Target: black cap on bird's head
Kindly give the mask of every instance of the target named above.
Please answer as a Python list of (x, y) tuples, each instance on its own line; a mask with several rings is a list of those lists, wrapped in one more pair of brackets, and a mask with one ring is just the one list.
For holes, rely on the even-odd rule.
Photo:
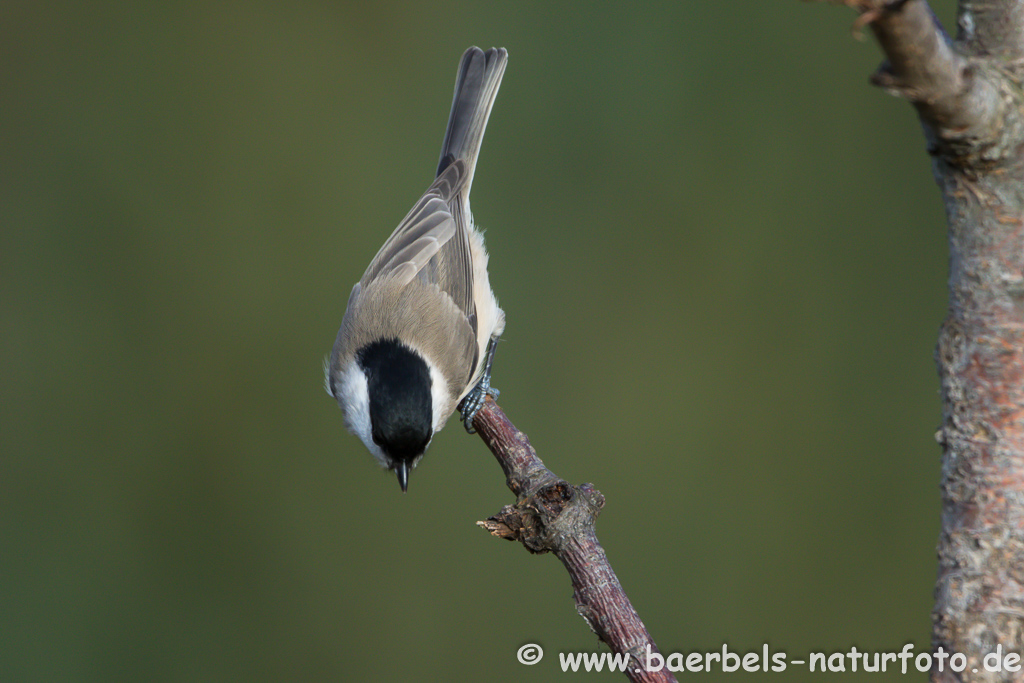
[(430, 372), (426, 362), (419, 354), (394, 339), (373, 342), (359, 350), (356, 358), (367, 379), (367, 389), (369, 397), (369, 412), (373, 441), (384, 453), (388, 467), (395, 472), (403, 492), (407, 490), (409, 473), (426, 450), (433, 436), (432, 420), (433, 416)]

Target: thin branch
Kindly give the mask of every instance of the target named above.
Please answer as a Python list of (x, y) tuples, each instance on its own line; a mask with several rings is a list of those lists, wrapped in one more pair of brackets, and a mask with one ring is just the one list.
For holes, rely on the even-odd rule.
[(912, 0), (875, 7), (861, 15), (861, 20), (869, 19), (868, 23), (888, 59), (887, 68), (876, 73), (872, 80), (878, 85), (890, 89), (920, 105), (931, 119), (944, 122), (961, 115), (960, 98), (965, 88), (964, 73), (966, 61), (954, 51), (945, 32), (938, 23), (929, 5), (922, 0)]
[(925, 0), (842, 0), (842, 4), (852, 7), (861, 13), (854, 27), (869, 26), (888, 59), (872, 76), (871, 81), (891, 94), (905, 98), (914, 104), (926, 128), (932, 152), (959, 166), (971, 166), (1001, 160), (1015, 148), (1021, 137), (1020, 113), (1015, 109), (1006, 105), (1007, 93), (1000, 87), (1004, 79), (992, 65), (968, 58), (953, 45)]
[(473, 425), (502, 467), (508, 487), (517, 497), (516, 504), (506, 506), (497, 514), (478, 524), (498, 537), (519, 541), (532, 553), (552, 552), (563, 564), (571, 577), (577, 609), (600, 639), (617, 654), (628, 653), (631, 660), (626, 672), (631, 681), (650, 683), (666, 683), (677, 681), (668, 670), (647, 671), (645, 666), (647, 654), (659, 651), (622, 588), (596, 536), (595, 521), (606, 499), (590, 483), (573, 486), (547, 469), (536, 453), (525, 434), (515, 427), (492, 398), (488, 397), (486, 403), (474, 418)]

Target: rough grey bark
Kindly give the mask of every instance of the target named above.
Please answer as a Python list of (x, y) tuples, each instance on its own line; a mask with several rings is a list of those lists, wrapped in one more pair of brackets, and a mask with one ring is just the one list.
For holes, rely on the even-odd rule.
[(615, 653), (629, 653), (630, 661), (626, 674), (630, 680), (639, 683), (673, 683), (677, 680), (668, 670), (646, 671), (646, 653), (659, 651), (622, 588), (596, 535), (595, 524), (597, 516), (605, 501), (603, 496), (590, 484), (573, 486), (547, 469), (525, 435), (515, 427), (489, 395), (483, 407), (474, 417), (473, 426), (496, 457), (505, 474), (508, 487), (517, 497), (516, 504), (506, 506), (497, 514), (478, 524), (498, 537), (520, 542), (532, 553), (552, 553), (563, 563), (571, 579), (577, 610), (598, 636)]
[(989, 671), (993, 652), (1024, 654), (1024, 112), (1024, 0), (962, 0), (959, 5), (957, 38), (949, 40), (925, 0), (843, 0), (861, 13), (858, 26), (869, 26), (888, 59), (874, 76), (873, 82), (910, 101), (919, 114), (947, 214), (950, 255), (949, 311), (940, 333), (936, 357), (942, 387), (943, 417), (936, 437), (942, 446), (942, 529), (938, 545), (939, 566), (933, 614), (933, 653), (961, 653), (967, 657), (963, 672), (951, 671), (950, 660), (933, 656), (932, 681), (1024, 681), (1024, 666), (1017, 670)]

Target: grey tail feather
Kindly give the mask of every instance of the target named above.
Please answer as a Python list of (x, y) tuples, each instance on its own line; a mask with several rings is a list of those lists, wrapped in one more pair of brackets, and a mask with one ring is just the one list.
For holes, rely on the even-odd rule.
[(476, 47), (471, 47), (463, 54), (458, 71), (451, 110), (437, 171), (438, 176), (452, 163), (460, 158), (466, 160), (468, 177), (463, 194), (468, 194), (486, 125), (507, 63), (507, 51), (503, 48), (491, 48), (485, 52)]

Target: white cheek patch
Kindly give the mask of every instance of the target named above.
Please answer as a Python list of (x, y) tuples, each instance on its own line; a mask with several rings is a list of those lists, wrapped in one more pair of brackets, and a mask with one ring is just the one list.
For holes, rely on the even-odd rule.
[(418, 354), (423, 356), (429, 370), (431, 382), (432, 414), (432, 430), (435, 435), (446, 423), (450, 413), (452, 401), (447, 382), (438, 367), (422, 354)]
[(388, 459), (382, 450), (373, 440), (369, 406), (368, 383), (364, 373), (357, 363), (351, 361), (340, 374), (337, 386), (338, 392), (336, 397), (343, 412), (346, 426), (351, 432), (360, 438), (377, 461), (385, 468), (389, 467)]

